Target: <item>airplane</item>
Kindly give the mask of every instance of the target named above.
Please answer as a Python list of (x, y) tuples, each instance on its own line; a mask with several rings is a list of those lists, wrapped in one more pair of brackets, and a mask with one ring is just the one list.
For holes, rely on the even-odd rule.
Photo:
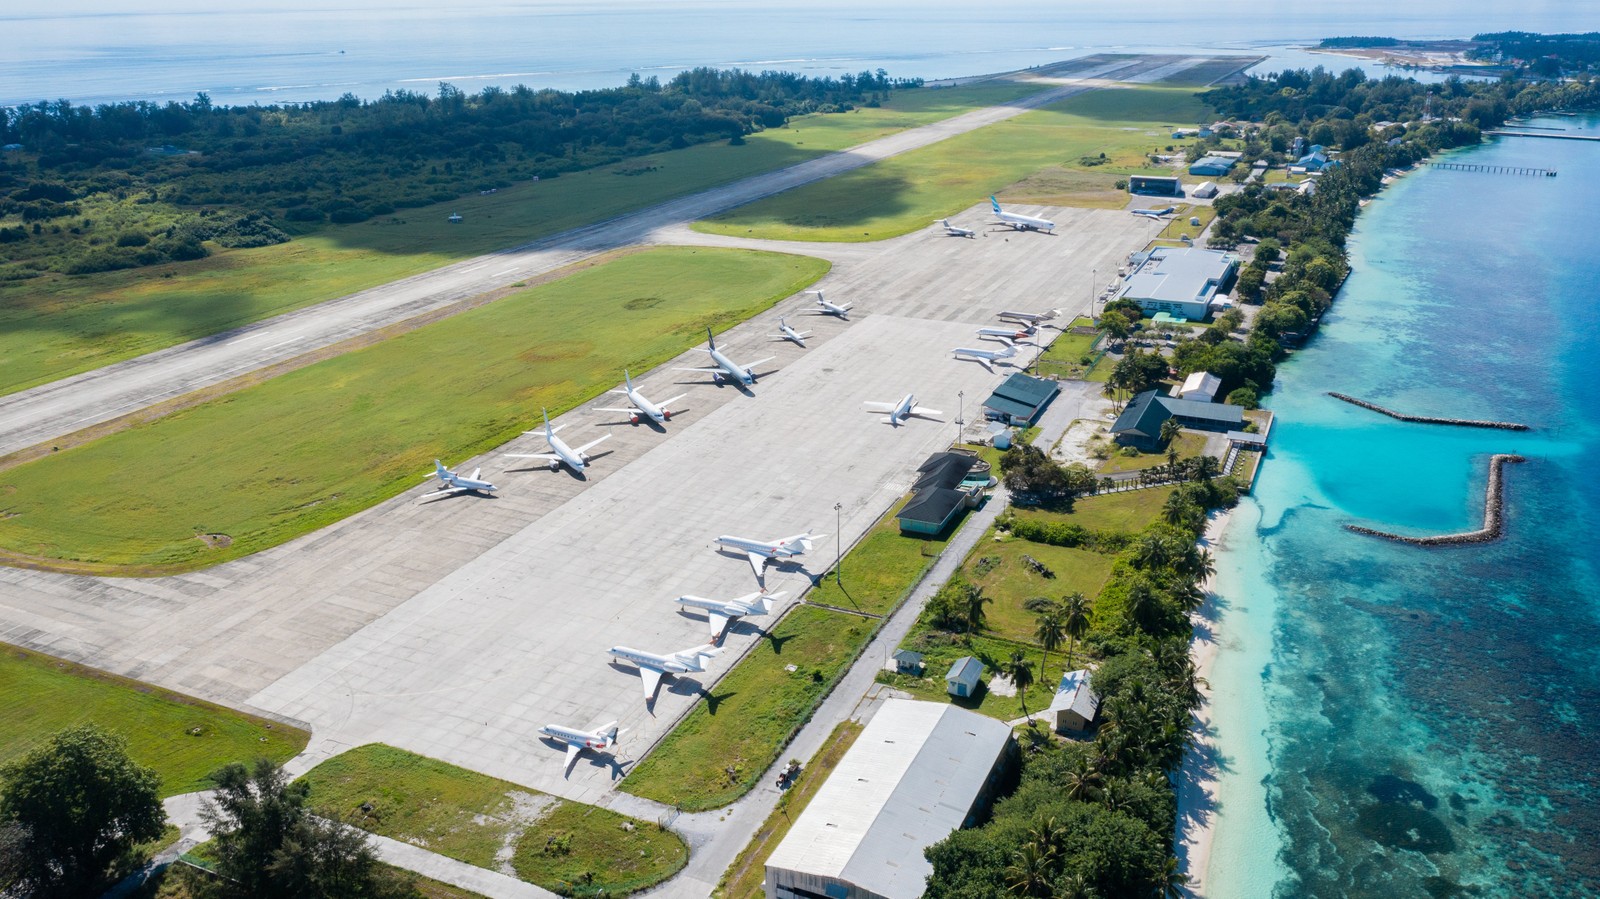
[(1036, 230), (1049, 232), (1053, 231), (1054, 223), (1046, 219), (1015, 213), (1004, 212), (995, 197), (991, 195), (991, 204), (995, 215), (999, 218), (1000, 222), (1020, 231), (1031, 230)]
[(1053, 309), (1043, 313), (1032, 313), (1013, 311), (1002, 311), (996, 316), (1001, 319), (1014, 319), (1032, 325), (1036, 325), (1042, 322), (1056, 318), (1061, 314), (1061, 310)]
[(1135, 209), (1129, 211), (1135, 215), (1158, 219), (1176, 212), (1176, 206), (1169, 206), (1164, 209), (1159, 210), (1153, 209)]
[(763, 577), (764, 567), (773, 560), (801, 555), (812, 549), (814, 541), (828, 535), (813, 533), (807, 532), (773, 541), (762, 541), (728, 535), (718, 536), (713, 542), (724, 547), (745, 552), (758, 581)]
[(947, 219), (942, 219), (941, 223), (947, 232), (947, 236), (970, 238), (976, 238), (976, 231), (972, 229), (964, 228), (951, 225)]
[(470, 476), (461, 476), (446, 468), (439, 460), (435, 460), (435, 473), (428, 475), (424, 475), (424, 479), (435, 477), (448, 486), (444, 489), (419, 497), (424, 500), (432, 498), (470, 492), (491, 493), (497, 489), (493, 484), (479, 479), (482, 468), (476, 468)]
[(1010, 327), (1006, 328), (980, 328), (977, 332), (981, 339), (997, 339), (1007, 343), (1024, 340), (1034, 336), (1037, 332), (1036, 326), (1030, 325), (1025, 328)]
[(711, 644), (705, 644), (666, 655), (661, 655), (642, 651), (623, 646), (613, 647), (607, 651), (612, 656), (634, 664), (638, 669), (647, 703), (654, 699), (663, 675), (705, 671), (706, 661), (720, 653), (721, 649)]
[(853, 307), (853, 303), (848, 303), (841, 305), (830, 303), (824, 299), (822, 290), (810, 291), (808, 292), (816, 294), (819, 308), (816, 314), (836, 316), (841, 319), (848, 321), (848, 312)]
[(973, 348), (955, 348), (952, 352), (957, 358), (966, 357), (978, 362), (991, 372), (993, 371), (993, 362), (1002, 359), (1010, 359), (1016, 355), (1016, 346), (1009, 344), (1000, 350), (992, 350)]
[(725, 601), (686, 595), (674, 600), (680, 605), (705, 611), (713, 643), (719, 639), (728, 625), (743, 617), (768, 615), (771, 611), (773, 602), (786, 594), (783, 590), (772, 594), (760, 592)]
[(779, 327), (780, 333), (772, 336), (775, 340), (789, 340), (805, 349), (804, 339), (811, 335), (811, 332), (797, 332), (790, 326), (788, 326), (784, 318), (780, 316), (779, 323)]
[(899, 403), (864, 402), (866, 411), (877, 413), (889, 413), (884, 422), (897, 426), (914, 416), (921, 417), (931, 417), (943, 415), (942, 411), (929, 409), (915, 405), (915, 398), (913, 394), (907, 394)]
[[(562, 440), (555, 436), (555, 432), (566, 425), (551, 427), (546, 410), (544, 414), (545, 428), (542, 434), (553, 452), (540, 454), (503, 454), (509, 458), (519, 458), (538, 459), (546, 461), (552, 471), (558, 469), (563, 462), (579, 474), (583, 473), (590, 460), (587, 451), (598, 444), (609, 438), (609, 434), (576, 448), (572, 448)], [(523, 434), (539, 434), (539, 431), (527, 431)]]
[(592, 731), (586, 731), (555, 724), (548, 724), (540, 728), (540, 733), (545, 736), (564, 743), (566, 747), (566, 766), (565, 775), (568, 777), (578, 757), (584, 750), (593, 750), (600, 753), (608, 753), (616, 746), (619, 736), (626, 731), (618, 728), (618, 722), (612, 721)]
[(716, 348), (710, 328), (708, 326), (708, 348), (700, 348), (710, 354), (715, 365), (711, 367), (695, 368), (680, 368), (679, 370), (712, 374), (714, 383), (719, 384), (734, 382), (747, 385), (755, 385), (757, 378), (754, 367), (777, 357), (770, 357), (742, 366), (735, 363)]
[(598, 408), (594, 411), (627, 414), (631, 424), (638, 424), (642, 417), (647, 417), (658, 423), (664, 423), (672, 417), (671, 405), (688, 394), (681, 394), (658, 403), (653, 403), (642, 395), (632, 384), (629, 372), (625, 368), (625, 389), (609, 391), (625, 395), (633, 406), (627, 409), (613, 408)]

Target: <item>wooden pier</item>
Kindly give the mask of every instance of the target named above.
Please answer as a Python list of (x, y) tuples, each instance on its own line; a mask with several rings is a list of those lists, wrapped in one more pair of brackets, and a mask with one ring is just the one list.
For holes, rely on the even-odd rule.
[(1543, 168), (1446, 162), (1424, 161), (1418, 164), (1431, 166), (1437, 169), (1531, 176), (1557, 177), (1557, 171)]
[(1600, 135), (1584, 135), (1565, 133), (1556, 133), (1525, 131), (1493, 130), (1483, 132), (1488, 135), (1512, 137), (1522, 137), (1548, 139), (1600, 142)]

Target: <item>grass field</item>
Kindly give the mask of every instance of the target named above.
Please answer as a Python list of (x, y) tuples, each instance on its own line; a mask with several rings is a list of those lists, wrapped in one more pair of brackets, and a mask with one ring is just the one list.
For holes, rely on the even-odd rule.
[(304, 776), (311, 786), (311, 804), (320, 814), (345, 820), (368, 831), (407, 842), (479, 867), (500, 870), (502, 861), (509, 861), (520, 878), (551, 890), (567, 890), (569, 895), (622, 895), (660, 882), (680, 870), (687, 861), (688, 848), (679, 837), (654, 825), (602, 809), (559, 800), (510, 783), (387, 746), (372, 744), (352, 750), (321, 764)]
[[(1054, 374), (1064, 378), (1082, 378), (1089, 368), (1082, 363), (1084, 358), (1093, 358), (1096, 352), (1096, 345), (1102, 336), (1098, 334), (1076, 334), (1068, 330), (1057, 335), (1035, 363), (1036, 370), (1042, 374)], [(1093, 320), (1079, 316), (1066, 328), (1093, 327)]]
[[(206, 876), (194, 869), (183, 865), (170, 865), (154, 873), (142, 891), (135, 895), (149, 899), (196, 899), (203, 895), (201, 879)], [(379, 867), (414, 883), (417, 890), (426, 899), (486, 899), (481, 895), (380, 862)]]
[[(770, 306), (822, 276), (828, 264), (808, 257), (730, 250), (662, 248), (627, 255), (372, 346), (303, 368), (227, 396), (0, 473), (0, 551), (78, 563), (90, 573), (155, 574), (202, 567), (264, 549), (354, 513), (419, 483), (436, 458), (455, 462), (501, 444), (537, 419), (541, 405), (556, 415), (614, 386), (623, 367), (644, 371), (704, 339), (705, 327), (720, 329)], [(226, 534), (228, 545), (212, 548), (200, 534)]]
[[(982, 588), (993, 601), (986, 609), (989, 628), (996, 636), (1028, 643), (1033, 643), (1037, 618), (1022, 605), (1028, 600), (1040, 596), (1054, 601), (1069, 593), (1080, 592), (1091, 599), (1099, 593), (1110, 573), (1113, 558), (1087, 549), (1054, 546), (1013, 539), (998, 542), (986, 539), (977, 545), (964, 564), (963, 571), (968, 579)], [(1023, 555), (1032, 556), (1055, 575), (1046, 579), (1023, 563)]]
[[(1179, 239), (1183, 234), (1195, 240), (1215, 217), (1216, 213), (1213, 207), (1204, 205), (1192, 206), (1185, 204), (1180, 204), (1164, 229), (1158, 236), (1163, 239)], [(1197, 218), (1202, 222), (1199, 226), (1192, 225), (1190, 219)]]
[(677, 806), (686, 811), (698, 811), (725, 806), (750, 791), (871, 638), (879, 622), (849, 614), (802, 605), (787, 614), (743, 660), (717, 682), (711, 693), (647, 756), (628, 773), (621, 786), (629, 793)]
[(713, 895), (717, 899), (763, 899), (765, 894), (763, 887), (766, 861), (788, 833), (795, 819), (799, 817), (863, 730), (863, 724), (846, 720), (837, 726), (811, 760), (805, 764), (798, 782), (784, 793), (768, 818), (728, 869)]
[(1158, 487), (1149, 489), (1077, 498), (1072, 513), (1063, 513), (1021, 508), (1014, 510), (1019, 518), (1068, 521), (1090, 530), (1137, 532), (1158, 518), (1162, 507), (1174, 488)]
[[(925, 669), (921, 677), (884, 671), (879, 673), (877, 680), (912, 694), (915, 698), (935, 702), (947, 702), (1004, 721), (1019, 718), (1023, 715), (1023, 699), (1029, 713), (1048, 707), (1067, 659), (1064, 649), (1048, 655), (1049, 672), (1040, 674), (1041, 651), (1037, 646), (988, 634), (982, 634), (969, 637), (926, 628), (919, 625), (902, 643), (903, 647), (923, 654)], [(996, 675), (996, 663), (1008, 662), (1012, 654), (1020, 649), (1034, 669), (1035, 681), (1023, 696), (1003, 696), (989, 691), (987, 684)], [(975, 656), (985, 663), (986, 668), (978, 696), (965, 698), (952, 697), (946, 691), (945, 675), (956, 660), (968, 655)]]
[[(911, 587), (932, 564), (948, 542), (949, 532), (939, 538), (903, 536), (894, 516), (906, 502), (902, 499), (893, 506), (845, 557), (841, 579), (835, 579), (832, 568), (807, 595), (807, 601), (880, 615), (888, 614)], [(951, 530), (959, 528), (963, 516)]]
[[(1041, 90), (1041, 86), (997, 82), (946, 89), (900, 91), (882, 108), (795, 118), (789, 126), (750, 135), (742, 147), (718, 142), (655, 155), (444, 204), (408, 210), (360, 224), (327, 227), (284, 244), (256, 249), (220, 250), (204, 260), (84, 276), (48, 276), (0, 286), (0, 394), (12, 392), (432, 269), (463, 258), (514, 246), (745, 177), (795, 164), (822, 154)], [(450, 225), (445, 219), (454, 211), (464, 216), (462, 225)]]
[[(879, 240), (905, 234), (966, 208), (990, 194), (1025, 203), (1060, 188), (1041, 181), (1016, 194), (1006, 188), (1051, 167), (1084, 172), (1087, 193), (1101, 193), (1094, 176), (1116, 176), (1149, 170), (1145, 153), (1168, 142), (1171, 124), (1191, 122), (1207, 113), (1191, 89), (1151, 86), (1094, 91), (940, 143), (746, 205), (695, 225), (697, 230), (728, 235), (800, 240), (843, 241)], [(1079, 160), (1105, 153), (1107, 162), (1084, 170)]]
[(145, 684), (10, 646), (0, 645), (0, 764), (8, 763), (46, 742), (51, 735), (69, 727), (90, 723), (127, 738), (130, 757), (155, 769), (161, 779), (161, 794), (166, 797), (207, 788), (209, 775), (229, 762), (249, 762), (261, 756), (282, 762), (301, 752), (310, 736), (299, 729), (242, 714)]
[[(1105, 460), (1098, 469), (1096, 473), (1105, 474), (1142, 470), (1153, 468), (1167, 464), (1167, 455), (1165, 451), (1154, 453), (1141, 453), (1136, 456), (1123, 456), (1119, 447), (1118, 451)], [(1192, 433), (1180, 433), (1173, 443), (1180, 459), (1196, 458), (1203, 453), (1207, 442), (1204, 436)]]

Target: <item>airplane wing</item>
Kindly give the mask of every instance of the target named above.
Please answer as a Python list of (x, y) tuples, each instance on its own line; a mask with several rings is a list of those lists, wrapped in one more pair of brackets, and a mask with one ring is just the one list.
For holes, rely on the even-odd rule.
[(657, 404), (660, 408), (666, 409), (672, 404), (686, 397), (688, 395), (685, 393), (664, 400)]
[(724, 373), (724, 369), (719, 366), (714, 366), (710, 367), (679, 367), (674, 370), (717, 374)]
[(977, 356), (969, 356), (968, 358), (981, 364), (987, 370), (992, 373), (994, 369), (991, 360), (985, 357)]
[(580, 456), (588, 450), (609, 438), (612, 435), (608, 434), (595, 440), (580, 446), (573, 451)]
[(888, 413), (894, 411), (896, 405), (891, 403), (871, 402), (863, 402), (865, 411), (873, 413)]
[(452, 495), (468, 491), (464, 488), (454, 487), (456, 488), (449, 488), (420, 496), (418, 501), (438, 497)]
[(635, 408), (600, 408), (596, 407), (593, 411), (621, 414), (642, 414), (641, 411)]
[(661, 670), (640, 665), (639, 671), (646, 701), (654, 700), (664, 673)]
[(756, 552), (747, 552), (747, 558), (759, 583), (763, 575), (765, 566), (770, 559)]
[(505, 458), (537, 459), (545, 461), (561, 461), (560, 457), (554, 454), (547, 453), (543, 454), (502, 454)]
[(583, 749), (581, 745), (574, 743), (567, 743), (565, 776), (570, 776), (570, 773)]
[(942, 411), (930, 409), (923, 407), (917, 406), (910, 409), (910, 414), (922, 416), (940, 416), (944, 414)]
[(710, 635), (714, 642), (723, 632), (731, 621), (731, 618), (725, 614), (717, 611), (708, 611), (708, 620)]
[(743, 366), (745, 369), (753, 369), (757, 366), (774, 360), (777, 357), (768, 357), (754, 361)]
[(475, 469), (469, 477), (469, 480), (478, 480), (480, 477), (482, 469), (481, 466)]

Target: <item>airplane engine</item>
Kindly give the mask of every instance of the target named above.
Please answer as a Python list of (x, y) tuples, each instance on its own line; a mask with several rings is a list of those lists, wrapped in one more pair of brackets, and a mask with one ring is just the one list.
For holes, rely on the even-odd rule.
[(757, 375), (753, 371), (747, 372), (750, 379), (750, 382), (753, 386), (757, 381)]
[(724, 383), (724, 378), (722, 374), (718, 373), (712, 374), (713, 383), (721, 387)]
[(639, 423), (640, 419), (637, 414), (631, 414), (630, 417), (630, 424), (636, 425)]
[(663, 419), (668, 420), (671, 418), (673, 413), (667, 409), (663, 409), (662, 412)]
[(550, 470), (555, 471), (559, 469), (561, 464), (559, 460), (551, 460), (549, 463)]

